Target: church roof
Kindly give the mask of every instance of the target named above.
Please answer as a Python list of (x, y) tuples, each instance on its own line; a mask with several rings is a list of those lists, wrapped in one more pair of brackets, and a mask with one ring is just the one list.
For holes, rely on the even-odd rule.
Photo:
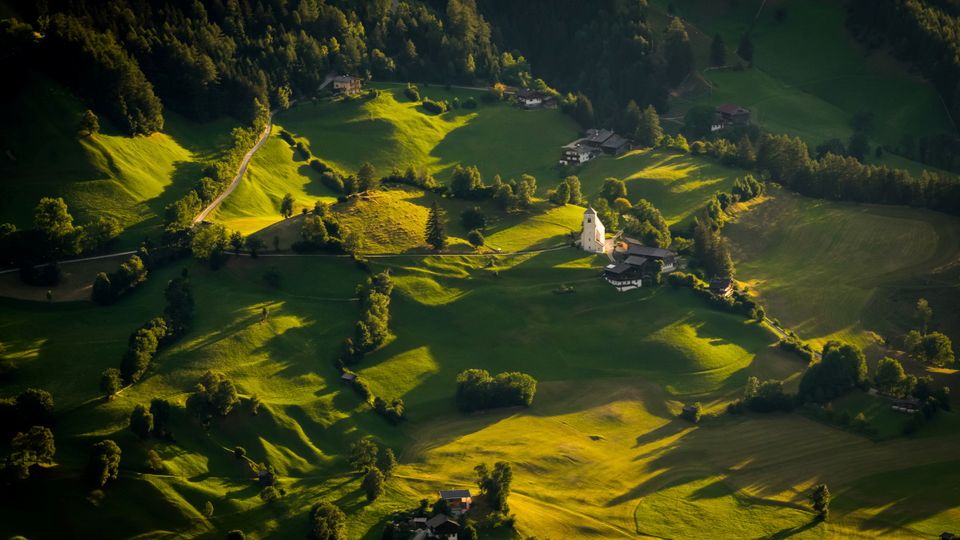
[(585, 211), (585, 215), (595, 215), (597, 214), (595, 210), (591, 207), (587, 207), (589, 208)]

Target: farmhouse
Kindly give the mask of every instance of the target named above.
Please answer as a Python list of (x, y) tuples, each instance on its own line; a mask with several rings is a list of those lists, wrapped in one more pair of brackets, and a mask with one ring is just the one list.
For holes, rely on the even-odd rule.
[(334, 77), (333, 82), (334, 90), (343, 95), (355, 95), (360, 93), (361, 89), (361, 81), (358, 77), (339, 75)]
[(456, 540), (458, 536), (459, 524), (451, 519), (446, 515), (441, 513), (434, 516), (426, 521), (426, 526), (429, 538), (439, 538), (449, 540)]
[(585, 136), (562, 147), (562, 154), (559, 165), (578, 165), (604, 154), (617, 156), (631, 149), (629, 141), (610, 130), (602, 129), (588, 129)]
[(629, 257), (633, 256), (645, 258), (651, 260), (657, 260), (662, 262), (662, 272), (671, 272), (677, 269), (677, 254), (667, 249), (646, 246), (634, 238), (624, 237), (616, 243), (615, 252), (629, 260)]
[(728, 297), (732, 295), (734, 288), (732, 279), (728, 277), (713, 277), (709, 283), (709, 288), (712, 293), (722, 297)]
[(673, 272), (677, 267), (677, 254), (669, 250), (645, 246), (635, 239), (629, 238), (614, 238), (613, 243), (613, 253), (615, 261), (605, 267), (603, 273), (603, 278), (620, 292), (642, 287), (643, 279), (649, 279), (657, 272), (656, 263), (660, 263), (660, 272)]
[(454, 516), (464, 513), (470, 510), (472, 503), (472, 497), (469, 490), (462, 489), (460, 490), (443, 490), (439, 491), (439, 497), (446, 502)]
[(618, 290), (618, 292), (623, 292), (642, 287), (642, 265), (638, 266), (624, 262), (619, 263), (612, 263), (606, 266), (603, 273), (604, 279)]
[(517, 89), (513, 94), (514, 100), (517, 104), (526, 109), (531, 109), (544, 107), (553, 108), (557, 106), (557, 102), (556, 97), (548, 93), (531, 89)]
[(750, 124), (750, 111), (743, 107), (733, 104), (727, 104), (719, 105), (715, 110), (714, 120), (711, 125), (711, 131), (717, 131), (729, 126), (746, 125)]
[(605, 227), (599, 219), (595, 210), (590, 206), (585, 212), (583, 218), (583, 225), (580, 241), (581, 248), (585, 251), (592, 253), (604, 253), (606, 249)]

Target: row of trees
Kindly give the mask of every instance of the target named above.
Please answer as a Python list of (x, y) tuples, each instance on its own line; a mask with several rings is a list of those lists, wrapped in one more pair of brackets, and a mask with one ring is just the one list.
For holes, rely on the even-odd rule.
[(369, 277), (365, 285), (361, 286), (359, 292), (362, 310), (361, 318), (355, 324), (353, 336), (345, 338), (340, 363), (341, 366), (358, 362), (368, 353), (382, 346), (389, 335), (390, 305), (390, 298), (394, 285), (388, 270)]
[(144, 259), (141, 255), (146, 255), (146, 247), (142, 245), (139, 251), (122, 263), (116, 271), (109, 274), (105, 272), (99, 272), (96, 277), (92, 286), (91, 299), (98, 304), (107, 305), (116, 301), (120, 296), (144, 283), (148, 275), (148, 269)]
[(149, 368), (154, 357), (160, 348), (181, 337), (190, 327), (193, 319), (194, 303), (191, 286), (185, 274), (170, 281), (165, 290), (166, 305), (163, 316), (153, 318), (131, 334), (127, 350), (122, 358), (118, 372), (108, 370), (101, 375), (101, 387), (109, 398), (119, 390), (116, 383), (117, 376), (125, 384), (132, 384), (138, 381)]
[(488, 371), (481, 369), (468, 369), (458, 373), (457, 380), (456, 400), (462, 411), (473, 411), (506, 406), (530, 406), (535, 395), (537, 381), (529, 375), (521, 372), (504, 372), (492, 377)]

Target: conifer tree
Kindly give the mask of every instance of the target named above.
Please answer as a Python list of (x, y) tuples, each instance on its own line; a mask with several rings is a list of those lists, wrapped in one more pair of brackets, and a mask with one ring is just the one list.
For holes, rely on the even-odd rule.
[(445, 213), (439, 206), (437, 202), (434, 202), (431, 207), (426, 226), (426, 242), (435, 250), (440, 250), (447, 246), (447, 236), (445, 228)]

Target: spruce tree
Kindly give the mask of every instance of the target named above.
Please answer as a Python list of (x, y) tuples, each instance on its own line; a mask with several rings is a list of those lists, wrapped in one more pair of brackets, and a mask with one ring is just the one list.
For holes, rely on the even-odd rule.
[(437, 202), (434, 202), (431, 207), (426, 226), (426, 242), (435, 250), (440, 250), (447, 246), (447, 237), (445, 227), (445, 213), (439, 206)]
[(721, 35), (718, 32), (714, 37), (711, 46), (711, 64), (714, 66), (722, 66), (726, 65), (726, 48), (725, 43)]

